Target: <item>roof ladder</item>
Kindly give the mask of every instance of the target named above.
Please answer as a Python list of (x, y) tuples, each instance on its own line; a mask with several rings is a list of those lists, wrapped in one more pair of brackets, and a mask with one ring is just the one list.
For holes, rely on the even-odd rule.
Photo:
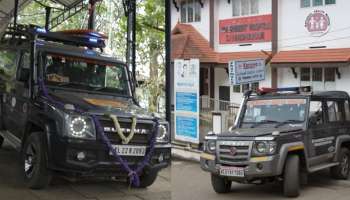
[(81, 11), (82, 10), (88, 7), (88, 4), (87, 4), (82, 1), (78, 3), (70, 8), (68, 8), (66, 7), (61, 13), (50, 20), (50, 25), (49, 30), (50, 30), (58, 26)]

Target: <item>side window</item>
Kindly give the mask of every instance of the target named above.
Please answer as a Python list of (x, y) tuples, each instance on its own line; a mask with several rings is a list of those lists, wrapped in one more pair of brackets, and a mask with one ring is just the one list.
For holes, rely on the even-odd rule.
[(18, 81), (24, 82), (28, 81), (30, 73), (30, 54), (27, 52), (23, 52), (21, 56), (19, 66), (17, 70), (16, 79)]
[(323, 116), (323, 110), (322, 101), (312, 101), (310, 102), (309, 117), (309, 121), (310, 125), (314, 126), (317, 125), (323, 124), (324, 121)]
[(338, 102), (334, 101), (327, 101), (328, 118), (329, 122), (343, 121), (342, 120), (342, 113), (339, 105)]
[(16, 51), (6, 50), (0, 50), (0, 80), (5, 82), (5, 90), (9, 93), (14, 86), (13, 80), (15, 79), (16, 74), (17, 60), (18, 60)]
[(350, 121), (350, 113), (349, 102), (347, 99), (344, 103), (344, 105), (345, 117), (346, 121)]

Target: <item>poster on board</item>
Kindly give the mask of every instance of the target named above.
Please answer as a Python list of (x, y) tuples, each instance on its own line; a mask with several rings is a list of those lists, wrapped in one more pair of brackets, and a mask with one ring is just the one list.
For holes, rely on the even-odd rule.
[(175, 139), (181, 141), (195, 143), (199, 143), (199, 81), (200, 63), (198, 59), (185, 60), (177, 59), (174, 62), (174, 95), (175, 99), (174, 106), (174, 114)]

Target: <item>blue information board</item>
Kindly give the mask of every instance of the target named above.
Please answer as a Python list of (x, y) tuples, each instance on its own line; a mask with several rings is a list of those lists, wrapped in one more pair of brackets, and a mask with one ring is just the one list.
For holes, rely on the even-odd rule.
[(176, 100), (177, 98), (176, 105), (176, 110), (178, 111), (182, 111), (197, 112), (197, 93), (178, 92), (176, 92), (176, 93)]
[(197, 118), (180, 116), (177, 116), (176, 119), (176, 126), (177, 134), (181, 136), (192, 138), (196, 138), (197, 136), (197, 125), (198, 121)]

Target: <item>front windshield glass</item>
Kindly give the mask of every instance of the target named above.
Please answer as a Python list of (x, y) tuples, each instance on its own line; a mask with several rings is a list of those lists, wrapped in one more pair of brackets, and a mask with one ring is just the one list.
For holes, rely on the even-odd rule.
[(44, 75), (46, 83), (52, 86), (67, 87), (75, 89), (94, 91), (110, 93), (125, 96), (130, 96), (130, 93), (127, 73), (125, 65), (119, 64), (106, 63), (102, 61), (59, 55), (47, 54), (44, 58), (45, 67), (44, 70)]
[(301, 126), (305, 119), (306, 99), (265, 99), (263, 100), (251, 100), (247, 101), (246, 106), (242, 120), (241, 127), (252, 128), (259, 126), (274, 126), (276, 127), (288, 125), (291, 126)]

